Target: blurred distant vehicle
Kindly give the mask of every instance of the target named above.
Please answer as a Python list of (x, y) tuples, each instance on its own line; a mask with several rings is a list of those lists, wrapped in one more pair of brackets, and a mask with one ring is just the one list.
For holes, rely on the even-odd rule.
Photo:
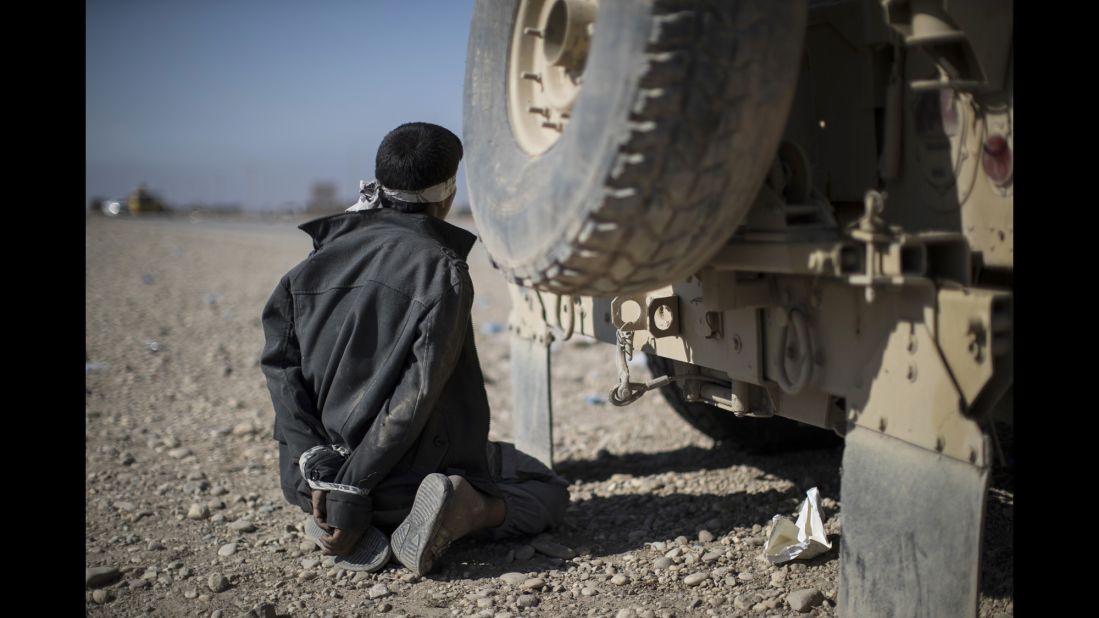
[(165, 209), (161, 200), (152, 194), (142, 185), (137, 188), (128, 198), (127, 205), (130, 214), (135, 215), (143, 213), (163, 213)]

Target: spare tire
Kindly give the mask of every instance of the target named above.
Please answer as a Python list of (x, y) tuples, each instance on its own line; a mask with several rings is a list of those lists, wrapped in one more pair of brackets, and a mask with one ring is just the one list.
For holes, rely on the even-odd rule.
[[(586, 39), (582, 23), (561, 22), (563, 14), (575, 15), (586, 0), (476, 0), (468, 48), (464, 102), (464, 134), (469, 195), (477, 228), (495, 265), (515, 283), (558, 293), (608, 295), (653, 289), (696, 272), (732, 234), (752, 204), (776, 152), (793, 97), (806, 22), (805, 2), (676, 0), (641, 2), (599, 1)], [(555, 111), (538, 99), (549, 96), (550, 76), (528, 70), (532, 61), (573, 79), (574, 99)], [(568, 67), (552, 65), (569, 44), (577, 48)], [(546, 130), (529, 125), (543, 119), (526, 114), (544, 114)]]

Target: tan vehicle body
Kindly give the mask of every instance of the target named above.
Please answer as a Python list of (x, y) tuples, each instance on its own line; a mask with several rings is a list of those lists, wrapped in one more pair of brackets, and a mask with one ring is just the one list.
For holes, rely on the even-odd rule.
[[(935, 615), (975, 614), (984, 499), (995, 451), (990, 419), (1011, 420), (1013, 371), (1013, 36), (1011, 4), (991, 0), (809, 2), (800, 72), (781, 144), (761, 190), (736, 231), (696, 273), (654, 289), (611, 296), (563, 295), (511, 283), (513, 357), (539, 369), (516, 368), (515, 432), (520, 447), (552, 462), (547, 345), (578, 334), (674, 360), (688, 401), (705, 402), (736, 416), (783, 416), (845, 435), (840, 603), (841, 615), (925, 612)], [(631, 381), (623, 361), (625, 373), (611, 395), (625, 404), (665, 381)], [(898, 528), (909, 530), (911, 541), (882, 539)], [(925, 575), (918, 589), (910, 586), (913, 568)], [(922, 556), (905, 561), (913, 542)]]

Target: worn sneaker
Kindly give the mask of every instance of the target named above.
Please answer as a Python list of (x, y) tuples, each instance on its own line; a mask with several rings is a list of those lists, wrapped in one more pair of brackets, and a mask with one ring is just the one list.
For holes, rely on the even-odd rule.
[(397, 560), (417, 576), (424, 576), (433, 569), (435, 562), (443, 553), (454, 539), (443, 524), (447, 504), (454, 493), (454, 489), (448, 477), (440, 473), (434, 473), (425, 477), (419, 486), (409, 515), (394, 531), (391, 537), (391, 548)]
[[(371, 525), (364, 533), (350, 553), (333, 557), (336, 566), (347, 570), (356, 571), (376, 572), (382, 569), (391, 559), (393, 555), (389, 541), (381, 531)], [(320, 538), (328, 533), (318, 525), (313, 517), (309, 515), (305, 523), (305, 532), (317, 545), (323, 549)]]

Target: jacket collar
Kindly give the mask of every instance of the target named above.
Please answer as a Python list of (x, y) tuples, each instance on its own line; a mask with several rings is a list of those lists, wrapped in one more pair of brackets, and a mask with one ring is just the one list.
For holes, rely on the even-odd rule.
[(353, 212), (344, 212), (308, 221), (297, 226), (312, 237), (315, 250), (338, 237), (353, 231), (364, 228), (398, 227), (437, 237), (445, 246), (457, 253), (462, 260), (467, 259), (468, 254), (477, 240), (477, 236), (464, 229), (425, 213), (404, 213), (387, 208), (380, 208)]

